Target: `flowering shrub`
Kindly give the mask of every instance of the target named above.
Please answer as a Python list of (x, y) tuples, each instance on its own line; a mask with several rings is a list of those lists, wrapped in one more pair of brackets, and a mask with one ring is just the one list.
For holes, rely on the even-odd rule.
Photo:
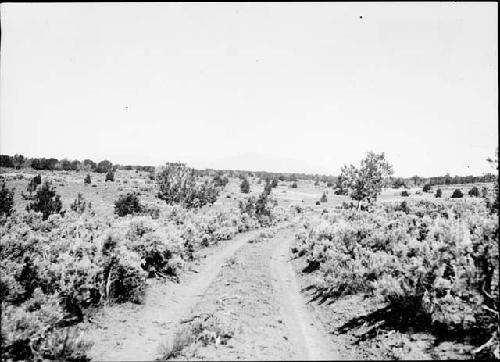
[(306, 257), (307, 265), (303, 272), (318, 270), (322, 277), (316, 287), (323, 298), (335, 297), (347, 294), (365, 293), (383, 296), (392, 306), (393, 311), (399, 311), (408, 324), (426, 321), (437, 329), (473, 335), (473, 343), (482, 343), (491, 338), (498, 340), (499, 270), (498, 235), (498, 218), (491, 214), (482, 202), (466, 202), (437, 202), (422, 201), (404, 204), (404, 211), (399, 204), (379, 205), (370, 211), (360, 211), (339, 209), (332, 215), (323, 215), (305, 224), (305, 230), (297, 235), (297, 245), (292, 251)]

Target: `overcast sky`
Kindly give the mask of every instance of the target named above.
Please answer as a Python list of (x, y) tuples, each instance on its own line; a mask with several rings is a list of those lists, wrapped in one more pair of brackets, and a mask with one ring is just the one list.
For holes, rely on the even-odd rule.
[(497, 3), (296, 3), (70, 4), (2, 4), (0, 153), (40, 157), (109, 159), (120, 164), (158, 164), (168, 161), (184, 161), (196, 167), (246, 168), (338, 174), (342, 164), (357, 163), (369, 151), (384, 152), (399, 176), (421, 176), (481, 174), (492, 171), (485, 159), (493, 156), (498, 143), (498, 92)]

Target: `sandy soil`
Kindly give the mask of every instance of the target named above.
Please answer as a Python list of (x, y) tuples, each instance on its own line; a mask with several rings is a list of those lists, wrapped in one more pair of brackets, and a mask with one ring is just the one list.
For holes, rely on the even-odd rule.
[(195, 268), (196, 272), (186, 273), (179, 284), (169, 282), (155, 281), (148, 287), (145, 305), (125, 304), (105, 307), (96, 317), (89, 332), (95, 343), (90, 355), (93, 360), (153, 360), (162, 356), (165, 346), (171, 344), (179, 330), (189, 328), (189, 323), (195, 323), (198, 316), (208, 316), (223, 323), (232, 331), (227, 343), (205, 343), (195, 342), (187, 345), (172, 359), (245, 360), (339, 360), (339, 354), (322, 326), (307, 309), (290, 261), (290, 244), (293, 240), (295, 229), (289, 225), (283, 225), (274, 236), (263, 237), (259, 235), (263, 230), (258, 230), (243, 234), (214, 248), (204, 250), (205, 256)]
[(94, 360), (111, 360), (115, 361), (136, 360), (152, 360), (156, 357), (158, 344), (179, 321), (198, 301), (204, 298), (204, 292), (217, 275), (224, 261), (232, 255), (260, 231), (252, 231), (238, 236), (204, 252), (208, 254), (195, 269), (197, 272), (186, 273), (179, 284), (170, 282), (154, 281), (147, 289), (144, 305), (135, 305), (130, 303), (105, 307), (98, 315), (94, 316), (92, 326), (89, 332), (94, 344), (89, 356)]
[(294, 228), (284, 228), (278, 232), (276, 236), (249, 243), (237, 251), (233, 257), (223, 267), (217, 277), (208, 288), (202, 301), (195, 306), (191, 316), (207, 316), (223, 322), (234, 332), (226, 345), (212, 343), (205, 346), (199, 343), (185, 348), (175, 359), (195, 360), (199, 359), (218, 360), (334, 360), (339, 356), (322, 328), (306, 309), (304, 300), (300, 293), (290, 261), (289, 246), (294, 236)]

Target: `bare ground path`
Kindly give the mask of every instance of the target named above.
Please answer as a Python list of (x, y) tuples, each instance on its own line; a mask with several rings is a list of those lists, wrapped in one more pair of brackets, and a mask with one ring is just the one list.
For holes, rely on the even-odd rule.
[(274, 237), (247, 244), (239, 249), (235, 254), (222, 268), (220, 272), (206, 291), (203, 299), (194, 307), (191, 316), (209, 315), (229, 326), (233, 331), (233, 337), (227, 341), (227, 345), (211, 343), (207, 346), (191, 345), (183, 350), (175, 359), (242, 360), (332, 360), (339, 359), (339, 355), (319, 323), (311, 315), (307, 309), (290, 262), (290, 243), (294, 237), (294, 228), (286, 227), (279, 231)]
[(127, 304), (105, 307), (100, 314), (94, 318), (93, 326), (89, 332), (95, 344), (90, 352), (91, 359), (101, 361), (152, 360), (156, 357), (158, 345), (186, 313), (202, 298), (205, 291), (217, 275), (223, 263), (252, 238), (261, 231), (256, 230), (239, 235), (232, 239), (206, 251), (207, 256), (198, 267), (197, 273), (184, 275), (180, 284), (166, 283), (155, 281), (147, 288), (145, 303), (141, 305)]

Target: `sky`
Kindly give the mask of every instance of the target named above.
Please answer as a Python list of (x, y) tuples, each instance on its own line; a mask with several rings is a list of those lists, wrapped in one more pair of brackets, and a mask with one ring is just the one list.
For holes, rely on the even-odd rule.
[(89, 3), (1, 4), (2, 35), (0, 69), (0, 153), (39, 157), (108, 159), (115, 163), (158, 165), (168, 161), (181, 161), (198, 168), (213, 167), (339, 175), (342, 164), (358, 164), (368, 151), (383, 152), (398, 176), (480, 175), (493, 171), (485, 159), (493, 156), (498, 146), (498, 3), (319, 3)]

